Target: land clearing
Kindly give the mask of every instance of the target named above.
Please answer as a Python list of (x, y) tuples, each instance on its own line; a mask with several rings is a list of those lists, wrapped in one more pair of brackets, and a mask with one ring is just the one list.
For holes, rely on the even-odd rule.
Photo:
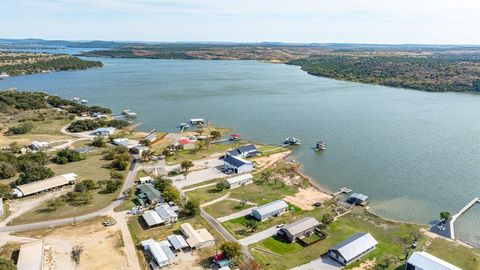
[(297, 206), (303, 210), (312, 210), (315, 208), (314, 203), (319, 202), (324, 203), (332, 199), (332, 196), (317, 190), (313, 186), (308, 188), (300, 188), (298, 193), (291, 195), (284, 196), (284, 200), (293, 204)]

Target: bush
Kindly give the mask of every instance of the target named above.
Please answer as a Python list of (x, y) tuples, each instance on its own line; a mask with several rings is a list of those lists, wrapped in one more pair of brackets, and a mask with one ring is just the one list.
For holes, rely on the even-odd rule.
[(117, 180), (124, 180), (124, 175), (121, 173), (117, 171), (110, 171), (110, 178)]
[(13, 127), (10, 127), (8, 131), (4, 134), (7, 135), (15, 135), (26, 134), (32, 130), (34, 126), (33, 125), (33, 124), (29, 122), (25, 122)]
[(106, 185), (104, 191), (106, 193), (113, 193), (117, 191), (122, 185), (122, 182), (118, 180), (108, 180), (107, 182), (106, 180)]
[(163, 194), (164, 200), (170, 202), (168, 201), (180, 202), (181, 198), (179, 191), (172, 185), (170, 186), (169, 186), (162, 192)]
[(239, 243), (237, 242), (223, 242), (220, 247), (220, 251), (229, 258), (233, 260), (236, 260), (241, 254), (241, 247)]
[(80, 182), (76, 184), (75, 183), (74, 190), (76, 192), (84, 192), (96, 189), (97, 187), (96, 183), (92, 180), (84, 180)]
[(11, 187), (9, 185), (3, 184), (0, 183), (0, 198), (8, 199), (12, 197), (11, 191)]
[(219, 193), (220, 192), (225, 189), (225, 185), (223, 181), (221, 181), (217, 183), (216, 185), (216, 189)]
[(0, 258), (0, 269), (5, 270), (16, 270), (17, 268), (15, 264), (12, 260), (8, 260), (6, 259)]
[(198, 214), (200, 210), (200, 205), (198, 201), (188, 200), (185, 206), (185, 214), (188, 216), (194, 216)]
[(95, 137), (92, 143), (93, 146), (98, 147), (105, 147), (106, 145), (105, 139), (102, 137), (98, 136), (96, 137)]
[(328, 225), (332, 223), (334, 219), (332, 216), (333, 215), (328, 214), (324, 214), (322, 218), (322, 223), (326, 225)]
[(0, 161), (0, 179), (7, 179), (12, 177), (16, 175), (16, 169), (14, 165), (8, 162), (2, 161)]
[(55, 156), (54, 162), (60, 164), (65, 164), (69, 162), (74, 162), (78, 161), (83, 160), (86, 158), (76, 150), (64, 149), (63, 149), (58, 152), (56, 158)]
[(92, 194), (89, 192), (78, 192), (72, 191), (74, 192), (69, 192), (63, 197), (67, 203), (68, 202), (70, 205), (77, 206), (84, 205), (90, 203), (93, 198)]

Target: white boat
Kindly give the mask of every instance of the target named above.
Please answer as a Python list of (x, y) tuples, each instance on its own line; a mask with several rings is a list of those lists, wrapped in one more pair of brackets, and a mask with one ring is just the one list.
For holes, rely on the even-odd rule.
[(80, 102), (83, 104), (87, 104), (88, 102), (88, 100), (84, 99), (83, 98)]
[(132, 118), (137, 116), (137, 114), (128, 109), (125, 110), (124, 111), (123, 109), (122, 114), (129, 118)]
[(0, 80), (8, 78), (10, 76), (6, 73), (1, 73), (0, 76)]
[(81, 101), (80, 100), (78, 97), (74, 97), (72, 100), (72, 101), (77, 102)]
[(300, 145), (301, 143), (302, 142), (298, 139), (294, 137), (287, 137), (289, 138), (285, 138), (284, 143), (284, 144), (289, 145)]

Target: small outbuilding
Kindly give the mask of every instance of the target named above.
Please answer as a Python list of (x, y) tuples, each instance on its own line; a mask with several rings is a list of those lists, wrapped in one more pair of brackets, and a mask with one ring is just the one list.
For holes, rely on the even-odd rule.
[(374, 249), (378, 243), (373, 237), (370, 233), (358, 233), (350, 238), (336, 245), (328, 250), (328, 255), (333, 259), (337, 261), (343, 265), (346, 265), (358, 259), (362, 256), (368, 253)]
[(0, 198), (0, 217), (4, 215), (4, 209), (3, 198)]
[(117, 146), (122, 146), (128, 148), (126, 149), (131, 149), (136, 146), (140, 144), (138, 143), (140, 142), (126, 138), (117, 138), (112, 141), (113, 144)]
[(297, 238), (301, 238), (307, 236), (309, 236), (316, 231), (315, 230), (320, 223), (316, 219), (312, 217), (306, 217), (296, 221), (292, 223), (287, 225), (279, 230), (277, 234), (285, 239), (290, 242), (294, 242)]
[(272, 217), (278, 216), (288, 211), (288, 205), (285, 201), (281, 200), (277, 200), (256, 208), (252, 210), (252, 211), (251, 215), (256, 219), (260, 221), (263, 221), (268, 219)]
[(234, 156), (227, 154), (224, 159), (224, 165), (225, 169), (230, 170), (238, 174), (246, 173), (251, 171), (254, 170), (253, 163), (244, 159), (240, 157)]
[(179, 146), (183, 149), (188, 150), (195, 149), (196, 146), (195, 141), (192, 140), (188, 138), (182, 138), (177, 141), (177, 142)]
[(184, 223), (180, 226), (182, 232), (186, 238), (186, 241), (191, 248), (201, 248), (213, 245), (215, 244), (215, 240), (213, 236), (204, 228), (198, 229), (198, 230), (193, 228), (190, 223)]
[(423, 251), (421, 252), (415, 252), (411, 255), (406, 264), (405, 270), (460, 270), (462, 269), (447, 262), (428, 253)]
[(243, 174), (232, 177), (225, 179), (224, 184), (226, 187), (232, 189), (237, 187), (244, 186), (248, 184), (252, 183), (253, 176), (249, 173), (245, 173), (247, 174)]
[(115, 133), (117, 129), (114, 127), (101, 127), (96, 129), (93, 132), (89, 133), (94, 136), (107, 137), (111, 136), (111, 135), (115, 134)]
[(153, 178), (149, 176), (144, 176), (146, 177), (140, 177), (138, 181), (140, 184), (153, 183), (154, 181), (154, 179)]

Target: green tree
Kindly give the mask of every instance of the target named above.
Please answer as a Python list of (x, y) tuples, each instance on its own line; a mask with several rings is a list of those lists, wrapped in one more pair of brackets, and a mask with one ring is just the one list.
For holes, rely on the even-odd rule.
[(221, 133), (220, 132), (216, 130), (212, 130), (210, 133), (211, 138), (214, 140), (216, 140), (220, 138), (221, 137)]
[(0, 182), (0, 198), (8, 199), (12, 197), (11, 190), (12, 190), (10, 186), (6, 184), (1, 184)]
[(181, 166), (182, 170), (185, 170), (183, 171), (188, 172), (189, 169), (194, 166), (193, 162), (189, 160), (185, 160), (181, 162)]
[(104, 147), (106, 146), (106, 142), (104, 138), (100, 136), (96, 136), (93, 141), (92, 144), (93, 146), (98, 147)]
[(110, 170), (110, 177), (111, 179), (120, 180), (124, 180), (124, 178), (125, 178), (123, 173), (116, 171), (112, 170), (111, 172)]
[(220, 192), (224, 190), (225, 189), (225, 185), (223, 181), (221, 181), (216, 184), (216, 188), (217, 192)]
[(0, 161), (0, 179), (7, 179), (12, 177), (16, 175), (16, 169), (14, 165), (8, 162)]
[(192, 200), (188, 200), (186, 204), (185, 205), (185, 211), (187, 216), (193, 216), (197, 215), (200, 211), (200, 205), (198, 201)]
[(75, 184), (74, 189), (75, 192), (84, 192), (96, 189), (97, 187), (97, 185), (94, 180), (88, 179)]
[(156, 179), (154, 183), (156, 189), (157, 189), (162, 192), (172, 185), (172, 180), (170, 179), (163, 178), (159, 177), (161, 178)]
[(19, 185), (45, 179), (54, 176), (54, 172), (49, 168), (43, 166), (36, 163), (30, 162), (28, 162), (23, 164), (19, 178), (15, 181), (16, 185)]
[(220, 247), (220, 251), (229, 258), (233, 260), (237, 260), (241, 255), (241, 247), (239, 243), (230, 241), (231, 242), (226, 242), (222, 243)]
[(327, 213), (328, 214), (324, 214), (322, 217), (322, 223), (328, 225), (332, 223), (334, 219), (332, 215)]
[(245, 224), (246, 228), (250, 229), (253, 232), (257, 230), (258, 226), (258, 221), (249, 219), (247, 220), (246, 220)]
[(179, 191), (172, 185), (171, 185), (162, 191), (165, 201), (169, 201), (180, 202), (181, 197)]
[(64, 205), (65, 205), (65, 201), (61, 198), (54, 198), (56, 199), (51, 199), (47, 201), (47, 207), (48, 211), (52, 212), (57, 210), (60, 207)]
[(15, 264), (12, 260), (8, 260), (6, 259), (0, 258), (0, 269), (5, 270), (16, 270), (17, 268)]
[(89, 192), (78, 192), (72, 191), (74, 192), (68, 192), (65, 196), (64, 194), (65, 201), (69, 203), (70, 205), (77, 206), (88, 204), (92, 201), (93, 197), (93, 195)]
[(447, 211), (443, 211), (440, 213), (440, 217), (441, 219), (446, 221), (447, 220), (451, 219), (451, 213)]
[(122, 182), (117, 180), (107, 180), (106, 183), (104, 191), (106, 193), (113, 193), (117, 191), (122, 185)]

